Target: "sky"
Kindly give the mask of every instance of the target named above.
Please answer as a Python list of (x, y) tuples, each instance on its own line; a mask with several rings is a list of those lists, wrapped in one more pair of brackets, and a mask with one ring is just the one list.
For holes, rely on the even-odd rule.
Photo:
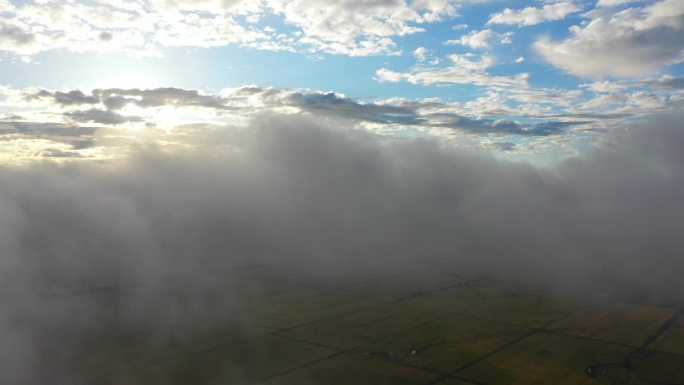
[[(498, 0), (396, 0), (298, 1), (294, 0), (88, 1), (1, 1), (0, 8), (0, 114), (4, 143), (0, 147), (0, 160), (16, 164), (51, 158), (55, 161), (118, 157), (145, 138), (183, 146), (169, 136), (188, 124), (236, 125), (263, 111), (334, 117), (385, 135), (435, 137), (454, 145), (489, 150), (497, 157), (550, 164), (604, 143), (623, 123), (682, 108), (684, 98), (684, 3), (679, 0), (638, 1), (620, 0), (577, 1), (557, 0), (504, 1)], [(117, 147), (100, 138), (104, 134), (121, 133)]]
[[(366, 279), (376, 273), (473, 270), (505, 278), (540, 282), (559, 291), (581, 291), (641, 303), (682, 303), (684, 296), (681, 230), (684, 226), (684, 0), (516, 0), (174, 0), (0, 1), (0, 384), (65, 383), (58, 372), (45, 379), (45, 352), (78, 353), (75, 337), (110, 328), (110, 319), (143, 331), (152, 327), (172, 342), (178, 326), (199, 330), (230, 318), (260, 324), (251, 311), (270, 300), (257, 288), (243, 289), (232, 279), (247, 267), (270, 266), (277, 272), (327, 282), (328, 278)], [(90, 293), (103, 289), (119, 299), (116, 306), (98, 307)]]

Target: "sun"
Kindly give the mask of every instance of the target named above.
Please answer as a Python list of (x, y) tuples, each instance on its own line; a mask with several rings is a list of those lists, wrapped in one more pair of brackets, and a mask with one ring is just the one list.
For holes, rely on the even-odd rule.
[[(86, 85), (90, 88), (116, 88), (129, 89), (133, 88), (144, 89), (155, 88), (169, 85), (174, 83), (173, 79), (168, 68), (168, 63), (159, 58), (132, 58), (131, 57), (112, 57), (111, 60), (103, 60), (99, 61), (100, 68), (96, 69), (99, 75), (92, 84)], [(105, 59), (109, 59), (108, 55), (104, 55)]]

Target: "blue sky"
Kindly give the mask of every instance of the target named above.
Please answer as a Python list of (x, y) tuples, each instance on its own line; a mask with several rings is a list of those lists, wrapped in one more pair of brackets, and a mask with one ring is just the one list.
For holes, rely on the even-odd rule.
[[(463, 5), (456, 16), (422, 26), (426, 31), (395, 38), (400, 55), (393, 54), (359, 57), (321, 52), (284, 52), (231, 45), (207, 48), (195, 47), (160, 47), (161, 56), (148, 58), (114, 52), (104, 53), (75, 53), (64, 49), (42, 52), (31, 57), (27, 64), (9, 52), (5, 52), (1, 63), (0, 79), (1, 83), (19, 87), (41, 87), (62, 88), (85, 87), (107, 82), (106, 75), (122, 69), (147, 75), (151, 86), (170, 86), (213, 90), (250, 84), (279, 87), (295, 87), (338, 91), (357, 98), (397, 97), (417, 98), (438, 97), (466, 101), (478, 92), (470, 87), (445, 87), (381, 84), (373, 79), (377, 68), (386, 67), (399, 71), (410, 69), (416, 62), (413, 52), (420, 47), (428, 48), (434, 58), (443, 58), (449, 54), (488, 53), (498, 60), (491, 73), (507, 75), (523, 72), (533, 73), (530, 82), (533, 86), (546, 87), (573, 88), (587, 80), (566, 73), (551, 66), (538, 56), (531, 47), (537, 37), (547, 34), (557, 38), (567, 37), (569, 26), (581, 23), (582, 19), (577, 12), (562, 20), (523, 27), (504, 25), (490, 26), (486, 25), (491, 15), (508, 7), (540, 6), (538, 1), (524, 1), (508, 2), (494, 1)], [(513, 32), (515, 37), (510, 45), (493, 44), (485, 50), (473, 50), (466, 46), (443, 44), (448, 40), (490, 27), (498, 33)], [(272, 25), (287, 28), (282, 19), (271, 17)], [(681, 66), (675, 66), (667, 72), (681, 72)], [(526, 61), (522, 63), (513, 62), (523, 56)]]
[[(598, 134), (651, 114), (680, 109), (683, 102), (684, 45), (684, 2), (677, 0), (531, 0), (527, 1), (471, 0), (301, 1), (297, 0), (79, 1), (0, 1), (0, 84), (4, 85), (4, 101), (0, 107), (6, 122), (45, 123), (113, 128), (157, 124), (154, 111), (115, 110), (99, 101), (93, 104), (55, 102), (57, 93), (75, 91), (91, 94), (94, 89), (152, 90), (171, 87), (220, 97), (227, 103), (238, 88), (251, 85), (280, 92), (279, 106), (266, 105), (264, 100), (249, 102), (265, 108), (279, 108), (296, 93), (307, 93), (329, 103), (328, 91), (351, 103), (346, 115), (335, 109), (335, 117), (387, 134), (417, 132), (455, 142), (481, 145), (491, 150), (505, 149), (506, 156), (537, 156), (559, 159), (603, 138)], [(378, 111), (390, 105), (412, 115), (412, 119), (390, 119)], [(331, 112), (316, 105), (289, 105), (291, 112), (317, 114)], [(199, 121), (218, 123), (215, 110), (195, 112)], [(179, 99), (172, 103), (177, 112), (189, 117), (192, 108)], [(41, 90), (52, 97), (30, 97)]]

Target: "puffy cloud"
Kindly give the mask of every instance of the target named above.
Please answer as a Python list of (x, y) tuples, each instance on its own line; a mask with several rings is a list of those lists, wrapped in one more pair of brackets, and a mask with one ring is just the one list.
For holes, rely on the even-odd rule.
[(445, 44), (458, 44), (470, 47), (476, 49), (488, 48), (490, 45), (490, 41), (496, 36), (495, 32), (490, 29), (486, 29), (479, 31), (475, 30), (466, 35), (461, 36), (459, 39), (451, 40), (446, 41)]
[(505, 32), (507, 33), (500, 34), (500, 44), (504, 45), (507, 44), (512, 44), (513, 41), (512, 40), (513, 32)]
[(512, 43), (513, 32), (497, 33), (489, 29), (483, 30), (474, 30), (467, 34), (462, 36), (458, 39), (454, 39), (445, 41), (444, 44), (449, 45), (463, 45), (475, 49), (482, 49), (491, 47), (492, 40), (498, 39), (499, 43), (503, 45)]
[(404, 78), (404, 74), (399, 72), (394, 71), (385, 68), (381, 68), (375, 71), (375, 79), (381, 82), (385, 81), (392, 82), (401, 82)]
[(507, 8), (500, 12), (491, 15), (488, 24), (504, 24), (526, 26), (538, 24), (548, 21), (552, 21), (564, 19), (570, 14), (578, 12), (582, 10), (582, 6), (576, 2), (570, 1), (562, 1), (546, 4), (540, 8), (532, 7), (528, 7), (517, 10)]
[[(437, 21), (446, 16), (455, 16), (457, 10), (454, 3), (446, 0), (426, 1), (413, 1), (395, 0), (376, 2), (371, 2), (356, 0), (346, 0), (342, 1), (326, 0), (305, 1), (301, 0), (289, 0), (287, 1), (267, 1), (268, 5), (275, 14), (282, 15), (286, 23), (302, 28), (304, 38), (322, 51), (346, 53), (357, 56), (378, 53), (389, 52), (394, 46), (387, 38), (415, 33), (423, 30), (418, 25)], [(372, 48), (364, 48), (368, 44)]]
[[(78, 52), (121, 50), (142, 54), (156, 55), (160, 47), (171, 46), (211, 47), (232, 44), (271, 50), (299, 50), (359, 56), (393, 53), (396, 45), (393, 38), (423, 31), (421, 25), (435, 22), (456, 15), (458, 2), (447, 0), (414, 1), (396, 0), (373, 2), (358, 0), (335, 1), (327, 0), (305, 1), (295, 0), (231, 1), (156, 1), (136, 0), (127, 2), (108, 0), (89, 2), (64, 2), (49, 0), (13, 6), (5, 4), (2, 9), (13, 24), (0, 24), (0, 49), (26, 55), (52, 49), (65, 49)], [(259, 26), (255, 22), (265, 17), (280, 18), (283, 24), (276, 29), (271, 26)]]
[(437, 57), (434, 54), (431, 50), (425, 47), (419, 47), (413, 51), (413, 56), (416, 58), (417, 62), (422, 63), (437, 64), (442, 61)]
[(427, 48), (423, 47), (420, 47), (415, 50), (414, 50), (413, 54), (416, 59), (421, 62), (426, 60), (427, 58), (428, 52), (429, 52)]
[(633, 8), (612, 12), (596, 12), (587, 14), (593, 19), (587, 25), (570, 27), (571, 35), (568, 39), (559, 41), (543, 38), (535, 43), (536, 50), (552, 65), (576, 75), (590, 78), (607, 76), (630, 77), (649, 75), (657, 72), (665, 66), (684, 61), (684, 39), (681, 38), (684, 33), (684, 2), (677, 0), (661, 0), (651, 5), (639, 8)]

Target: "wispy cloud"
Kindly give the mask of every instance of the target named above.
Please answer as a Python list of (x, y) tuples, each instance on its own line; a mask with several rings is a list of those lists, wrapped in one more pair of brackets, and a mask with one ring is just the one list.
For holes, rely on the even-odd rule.
[(415, 84), (473, 84), (483, 86), (495, 86), (499, 87), (514, 86), (523, 86), (527, 84), (529, 74), (523, 73), (512, 76), (499, 76), (490, 74), (487, 69), (494, 65), (494, 61), (492, 57), (485, 55), (480, 56), (474, 55), (460, 55), (455, 54), (448, 56), (451, 62), (449, 66), (435, 67), (425, 67), (416, 68), (408, 72), (398, 72), (383, 68), (376, 71), (376, 80), (393, 82), (406, 81)]

